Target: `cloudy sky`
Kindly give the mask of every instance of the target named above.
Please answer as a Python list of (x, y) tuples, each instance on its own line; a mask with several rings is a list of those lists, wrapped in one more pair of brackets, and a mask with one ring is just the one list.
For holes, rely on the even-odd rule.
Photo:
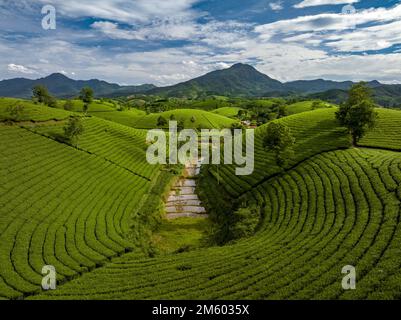
[[(151, 83), (162, 85), (174, 84), (239, 62), (251, 64), (261, 71), (281, 81), (322, 78), (336, 80), (378, 80), (388, 83), (401, 83), (401, 0), (189, 0), (0, 0), (0, 80), (18, 77), (38, 78), (58, 71), (74, 79), (86, 79), (97, 78), (122, 84), (134, 84)], [(54, 5), (57, 13), (57, 30), (43, 30), (42, 25), (42, 9), (44, 5)]]

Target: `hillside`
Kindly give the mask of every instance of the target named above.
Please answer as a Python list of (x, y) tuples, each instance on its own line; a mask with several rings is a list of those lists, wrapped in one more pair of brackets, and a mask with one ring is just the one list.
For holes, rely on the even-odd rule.
[[(401, 264), (399, 249), (401, 238), (401, 228), (398, 222), (401, 197), (401, 162), (397, 153), (371, 150), (346, 150), (326, 153), (312, 158), (281, 176), (267, 181), (253, 193), (263, 204), (264, 216), (259, 230), (255, 236), (225, 247), (217, 247), (180, 254), (150, 258), (139, 258), (129, 255), (116, 259), (111, 263), (64, 285), (57, 290), (33, 298), (40, 299), (224, 299), (375, 299), (399, 299), (398, 282)], [(344, 291), (341, 287), (341, 267), (350, 264), (358, 268), (358, 290)], [(379, 171), (374, 168), (378, 165), (387, 170)], [(392, 177), (387, 174), (391, 167)]]
[(51, 94), (59, 98), (71, 98), (79, 95), (80, 90), (84, 87), (91, 87), (95, 92), (97, 97), (113, 97), (131, 95), (136, 93), (145, 92), (156, 87), (153, 85), (131, 86), (122, 86), (95, 79), (86, 81), (71, 79), (62, 74), (55, 73), (57, 74), (52, 74), (47, 77), (35, 80), (20, 78), (0, 81), (0, 97), (2, 96), (29, 99), (32, 95), (32, 88), (37, 85), (42, 85), (46, 86)]
[[(201, 110), (191, 109), (181, 109), (177, 110), (169, 111), (161, 113), (145, 115), (136, 117), (136, 121), (131, 125), (136, 128), (147, 129), (153, 129), (159, 127), (157, 125), (159, 117), (163, 117), (164, 119), (168, 121), (172, 120), (172, 115), (177, 122), (182, 121), (184, 122), (184, 127), (196, 129), (201, 128), (205, 129), (222, 128), (228, 128), (236, 121), (227, 117), (219, 115), (214, 113)], [(162, 127), (164, 128), (168, 128), (168, 123)]]
[[(289, 127), (296, 139), (295, 157), (284, 172), (275, 165), (271, 153), (264, 150), (261, 141), (267, 125), (256, 129), (256, 167), (253, 175), (241, 177), (235, 175), (233, 166), (225, 165), (204, 167), (200, 178), (199, 193), (211, 216), (230, 217), (235, 206), (255, 208), (256, 233), (223, 246), (213, 246), (159, 255), (152, 246), (149, 236), (161, 220), (164, 213), (162, 199), (175, 175), (166, 167), (152, 166), (146, 162), (146, 130), (136, 129), (97, 117), (96, 113), (112, 113), (113, 108), (106, 103), (95, 102), (90, 108), (91, 116), (82, 118), (84, 130), (75, 147), (58, 141), (70, 116), (81, 115), (78, 102), (71, 112), (13, 99), (0, 99), (0, 151), (4, 155), (1, 160), (0, 209), (0, 299), (305, 299), (398, 299), (401, 264), (399, 248), (401, 229), (399, 222), (401, 198), (401, 159), (397, 151), (401, 151), (401, 111), (380, 109), (378, 124), (359, 144), (364, 147), (350, 149), (346, 129), (339, 127), (334, 117), (335, 107), (308, 111), (311, 102), (291, 106), (299, 113), (276, 120)], [(207, 111), (182, 109), (162, 113), (168, 119), (173, 113), (177, 120), (184, 120), (187, 126), (229, 127), (234, 120)], [(58, 277), (58, 289), (50, 292), (40, 291), (42, 265), (56, 266)], [(349, 263), (358, 269), (358, 290), (344, 291), (341, 287), (341, 268)], [(141, 125), (153, 128), (159, 114), (146, 115), (136, 112)], [(18, 120), (10, 116), (8, 106), (23, 103), (24, 109)]]

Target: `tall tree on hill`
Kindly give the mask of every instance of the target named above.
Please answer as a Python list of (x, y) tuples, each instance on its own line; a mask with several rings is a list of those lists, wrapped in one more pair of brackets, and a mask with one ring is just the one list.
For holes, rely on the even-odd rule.
[(361, 82), (352, 86), (349, 92), (349, 96), (347, 101), (341, 105), (338, 112), (336, 112), (336, 117), (339, 122), (348, 129), (352, 140), (352, 145), (355, 146), (366, 133), (367, 131), (375, 126), (378, 114), (375, 110), (376, 104), (373, 102), (371, 89), (363, 82)]
[(71, 118), (70, 118), (67, 124), (64, 128), (64, 131), (65, 137), (70, 143), (77, 142), (80, 135), (84, 132), (84, 128), (81, 119), (77, 117), (73, 117)]
[(45, 103), (48, 98), (49, 98), (50, 94), (48, 90), (45, 86), (41, 85), (37, 85), (32, 89), (33, 99), (33, 100), (39, 103)]
[(276, 160), (276, 164), (282, 168), (284, 167), (293, 156), (294, 152), (293, 148), (295, 143), (295, 138), (293, 137), (289, 128), (280, 123), (273, 122), (268, 125), (266, 134), (264, 138), (263, 144), (265, 148), (274, 152)]
[(36, 85), (32, 90), (32, 94), (33, 94), (32, 98), (34, 102), (41, 103), (53, 108), (57, 108), (57, 100), (51, 95), (46, 87), (42, 85)]
[(93, 101), (94, 97), (94, 92), (92, 88), (88, 87), (84, 87), (83, 89), (82, 87), (80, 94), (80, 98), (83, 102), (84, 103), (83, 110), (85, 114), (87, 113), (89, 106)]

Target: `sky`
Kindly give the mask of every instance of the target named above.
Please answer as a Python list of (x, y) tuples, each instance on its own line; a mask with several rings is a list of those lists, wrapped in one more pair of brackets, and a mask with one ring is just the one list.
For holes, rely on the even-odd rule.
[[(163, 86), (182, 82), (214, 70), (226, 68), (236, 63), (247, 63), (273, 78), (284, 82), (303, 79), (307, 80), (320, 78), (340, 81), (378, 80), (384, 83), (401, 83), (401, 0), (224, 0), (0, 0), (0, 80), (20, 77), (36, 79), (58, 72), (74, 79), (86, 80), (95, 78), (123, 85), (137, 85), (147, 83)], [(52, 5), (56, 11), (56, 30), (45, 30), (42, 26), (42, 7)]]

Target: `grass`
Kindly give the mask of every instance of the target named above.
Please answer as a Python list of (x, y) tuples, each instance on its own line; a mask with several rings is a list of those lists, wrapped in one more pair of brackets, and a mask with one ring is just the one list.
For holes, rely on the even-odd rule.
[(205, 234), (209, 226), (209, 221), (204, 218), (179, 218), (172, 220), (164, 220), (157, 230), (153, 235), (153, 243), (161, 252), (166, 254), (176, 252), (180, 250), (184, 251), (191, 249), (203, 247)]
[(238, 114), (240, 110), (244, 110), (243, 109), (236, 107), (222, 107), (224, 108), (220, 108), (213, 111), (212, 112), (216, 114), (224, 116), (230, 118), (235, 118)]
[[(287, 106), (288, 114), (291, 115), (304, 112), (311, 111), (313, 110), (313, 105), (315, 101), (316, 100), (311, 100), (313, 101), (304, 101), (292, 104)], [(322, 102), (320, 106), (320, 108), (330, 108), (334, 106), (331, 104)]]

